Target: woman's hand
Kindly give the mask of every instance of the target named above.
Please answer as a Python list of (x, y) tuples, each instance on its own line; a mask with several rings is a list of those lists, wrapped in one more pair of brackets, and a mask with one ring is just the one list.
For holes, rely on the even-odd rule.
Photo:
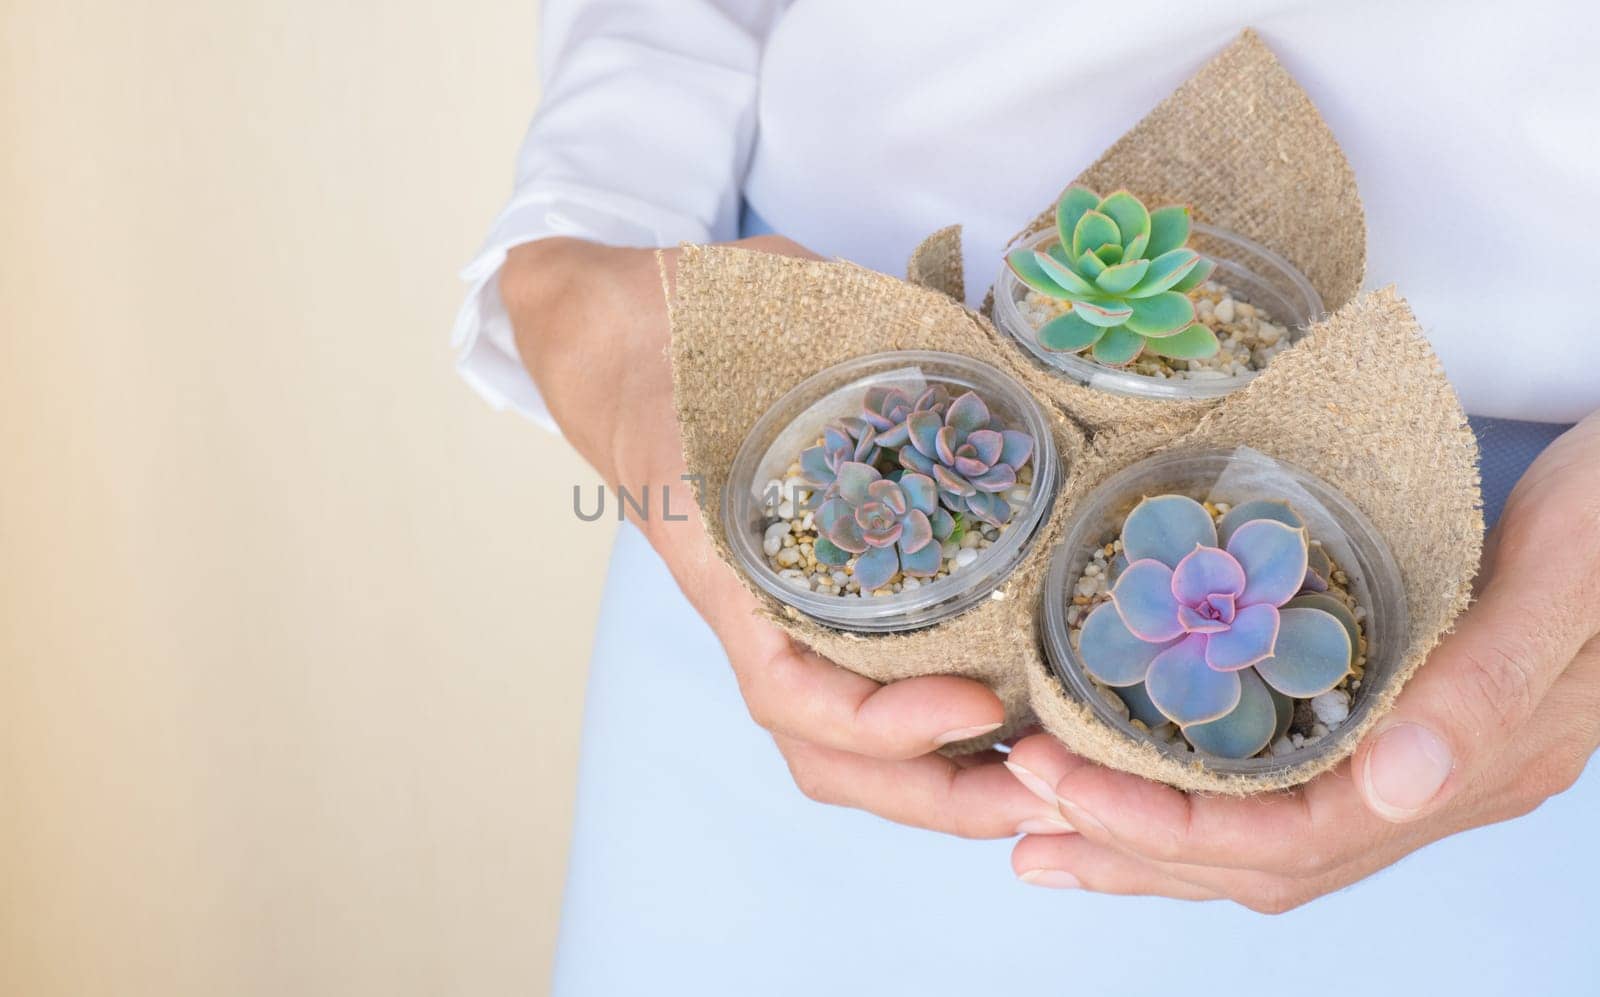
[[(952, 677), (926, 677), (880, 686), (807, 651), (755, 615), (756, 602), (710, 548), (688, 486), (674, 410), (668, 354), (670, 335), (655, 251), (605, 247), (575, 239), (550, 239), (514, 248), (502, 272), (501, 291), (513, 323), (520, 354), (570, 443), (612, 484), (670, 490), (674, 519), (634, 518), (724, 646), (753, 719), (771, 732), (800, 789), (812, 799), (864, 809), (903, 823), (971, 837), (1005, 837), (1021, 832), (1065, 833), (1068, 829), (1055, 810), (1017, 783), (1000, 764), (997, 752), (956, 763), (932, 752), (938, 745), (979, 735), (1000, 726), (1005, 714), (997, 697), (980, 683)], [(739, 242), (744, 248), (806, 258), (817, 257), (786, 238), (767, 236)]]
[(1202, 798), (1084, 762), (1043, 734), (1020, 741), (1008, 760), (1021, 781), (1058, 807), (1077, 835), (1023, 838), (1013, 850), (1013, 867), (1023, 879), (1041, 885), (1196, 899), (1229, 898), (1261, 912), (1282, 912), (1356, 881), (1434, 841), (1463, 830), (1524, 815), (1574, 783), (1600, 740), (1600, 469), (1600, 418), (1598, 413), (1562, 436), (1535, 462), (1513, 492), (1486, 552), (1479, 597), (1348, 762), (1295, 792), (1256, 799)]

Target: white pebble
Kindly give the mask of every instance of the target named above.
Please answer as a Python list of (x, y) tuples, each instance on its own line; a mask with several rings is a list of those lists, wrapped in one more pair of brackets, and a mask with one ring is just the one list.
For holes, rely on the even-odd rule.
[(948, 560), (954, 558), (961, 548), (956, 541), (952, 539), (944, 542), (941, 546), (941, 555), (943, 559)]
[(794, 518), (797, 514), (797, 510), (793, 500), (787, 498), (779, 504), (777, 511), (779, 517), (786, 520)]
[(961, 547), (966, 548), (974, 548), (978, 546), (981, 536), (977, 529), (968, 529), (961, 542)]
[(1024, 487), (1019, 487), (1013, 489), (1007, 493), (1007, 499), (1012, 503), (1025, 503), (1029, 495), (1029, 490)]
[(920, 580), (914, 577), (905, 577), (901, 586), (903, 590), (910, 590), (920, 588), (922, 584)]
[(1349, 695), (1338, 688), (1314, 697), (1311, 701), (1311, 708), (1320, 723), (1330, 728), (1338, 726), (1348, 717), (1350, 709)]
[(1295, 747), (1287, 737), (1277, 739), (1269, 747), (1270, 754), (1275, 757), (1287, 755), (1294, 751)]
[(965, 567), (970, 565), (977, 559), (978, 553), (976, 549), (968, 548), (960, 551), (956, 556), (954, 560), (957, 567)]
[(794, 547), (784, 547), (776, 556), (778, 563), (787, 567), (797, 565), (801, 558), (801, 554), (798, 548)]
[(1230, 323), (1234, 321), (1235, 315), (1235, 305), (1234, 300), (1230, 297), (1225, 297), (1215, 306), (1214, 313), (1216, 318), (1223, 323)]
[(790, 525), (786, 522), (779, 522), (767, 528), (764, 535), (763, 544), (763, 549), (766, 555), (770, 557), (776, 556), (783, 545), (783, 540), (791, 531)]

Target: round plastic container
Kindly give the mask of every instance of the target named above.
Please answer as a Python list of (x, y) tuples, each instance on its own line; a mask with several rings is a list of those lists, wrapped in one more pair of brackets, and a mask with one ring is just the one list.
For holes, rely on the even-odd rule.
[[(1325, 308), (1317, 291), (1289, 261), (1268, 248), (1229, 231), (1194, 222), (1189, 246), (1217, 263), (1211, 279), (1228, 288), (1236, 299), (1262, 308), (1289, 331), (1291, 341), (1298, 340), (1309, 325), (1323, 317)], [(1037, 329), (1029, 323), (1021, 305), (1029, 290), (1003, 262), (995, 287), (993, 315), (998, 328), (1014, 338), (1041, 363), (1084, 385), (1112, 393), (1150, 398), (1193, 399), (1223, 396), (1247, 384), (1259, 371), (1221, 378), (1193, 379), (1162, 379), (1103, 365), (1084, 355), (1045, 350), (1037, 341)], [(1041, 250), (1058, 240), (1054, 230), (1026, 235), (1006, 251), (1024, 246)]]
[[(840, 629), (868, 633), (914, 629), (941, 622), (990, 597), (1031, 548), (1056, 496), (1059, 474), (1057, 451), (1044, 410), (1020, 384), (995, 368), (964, 356), (939, 352), (907, 351), (869, 355), (831, 367), (805, 380), (774, 404), (752, 427), (735, 458), (723, 496), (722, 519), (731, 546), (740, 565), (762, 590), (810, 617)], [(762, 549), (765, 528), (776, 516), (775, 502), (788, 497), (771, 493), (768, 482), (785, 478), (785, 470), (801, 450), (812, 445), (828, 421), (859, 412), (869, 387), (900, 386), (913, 396), (933, 384), (942, 384), (954, 395), (974, 390), (1006, 427), (1030, 433), (1035, 439), (1032, 482), (1026, 500), (1013, 503), (1013, 518), (991, 547), (983, 548), (975, 561), (947, 577), (887, 596), (830, 595), (803, 588), (780, 576), (769, 564)]]
[[(1087, 704), (1102, 721), (1131, 738), (1152, 744), (1167, 755), (1182, 760), (1200, 759), (1213, 772), (1267, 775), (1336, 751), (1340, 732), (1360, 724), (1383, 690), (1395, 679), (1409, 626), (1400, 571), (1382, 538), (1362, 513), (1340, 493), (1308, 472), (1244, 447), (1159, 455), (1120, 471), (1085, 498), (1070, 523), (1064, 540), (1054, 553), (1042, 597), (1041, 634), (1047, 659), (1069, 694)], [(1263, 498), (1287, 500), (1305, 520), (1311, 540), (1319, 541), (1349, 578), (1349, 589), (1366, 613), (1367, 659), (1360, 688), (1353, 692), (1349, 717), (1328, 735), (1288, 754), (1230, 760), (1188, 750), (1184, 743), (1166, 743), (1139, 729), (1103, 698), (1099, 686), (1088, 676), (1070, 639), (1067, 610), (1076, 585), (1095, 550), (1117, 535), (1126, 516), (1143, 496), (1182, 494), (1202, 501), (1238, 503)]]

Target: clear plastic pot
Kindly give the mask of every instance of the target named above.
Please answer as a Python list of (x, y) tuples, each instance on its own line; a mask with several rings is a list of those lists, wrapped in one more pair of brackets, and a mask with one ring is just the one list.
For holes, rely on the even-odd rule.
[[(1229, 289), (1236, 299), (1263, 309), (1288, 330), (1291, 341), (1298, 340), (1308, 326), (1324, 316), (1324, 305), (1317, 291), (1289, 261), (1271, 250), (1233, 232), (1194, 222), (1189, 246), (1217, 263), (1211, 279)], [(1022, 305), (1028, 289), (1003, 262), (995, 287), (993, 314), (996, 325), (1043, 364), (1080, 383), (1110, 393), (1163, 399), (1195, 399), (1223, 396), (1247, 384), (1259, 371), (1251, 371), (1235, 376), (1201, 379), (1163, 379), (1103, 365), (1085, 355), (1048, 351), (1037, 343), (1037, 329), (1028, 321)], [(1026, 235), (1007, 250), (1023, 246), (1041, 250), (1058, 240), (1053, 230)]]
[[(722, 504), (723, 525), (739, 565), (760, 588), (809, 617), (844, 630), (867, 633), (916, 629), (946, 620), (990, 596), (1030, 550), (1055, 499), (1059, 475), (1057, 451), (1044, 410), (1020, 384), (994, 367), (958, 354), (904, 350), (861, 357), (827, 369), (805, 380), (773, 405), (750, 430), (733, 463)], [(777, 504), (794, 497), (769, 486), (786, 478), (785, 471), (803, 449), (812, 446), (830, 420), (859, 412), (869, 387), (900, 386), (914, 397), (925, 387), (941, 383), (954, 395), (974, 390), (1006, 426), (1034, 436), (1033, 477), (1025, 497), (1012, 501), (1013, 517), (991, 546), (981, 549), (976, 559), (951, 575), (888, 595), (837, 595), (814, 591), (780, 575), (769, 563), (763, 548), (764, 531), (777, 514)]]
[[(1347, 498), (1308, 472), (1245, 447), (1161, 454), (1116, 473), (1084, 499), (1069, 524), (1065, 539), (1054, 553), (1042, 597), (1041, 634), (1047, 659), (1069, 694), (1087, 704), (1102, 721), (1131, 738), (1153, 744), (1164, 753), (1181, 760), (1201, 759), (1212, 772), (1268, 775), (1338, 750), (1341, 732), (1358, 726), (1394, 678), (1404, 651), (1409, 625), (1400, 570), (1376, 529)], [(1100, 686), (1086, 673), (1071, 639), (1068, 612), (1076, 587), (1095, 551), (1117, 535), (1125, 518), (1142, 497), (1178, 493), (1200, 500), (1235, 505), (1254, 499), (1286, 499), (1305, 520), (1311, 540), (1318, 541), (1349, 579), (1349, 590), (1365, 613), (1366, 661), (1360, 687), (1352, 692), (1349, 716), (1326, 736), (1286, 754), (1231, 760), (1192, 752), (1181, 740), (1170, 744), (1137, 727), (1104, 697)]]

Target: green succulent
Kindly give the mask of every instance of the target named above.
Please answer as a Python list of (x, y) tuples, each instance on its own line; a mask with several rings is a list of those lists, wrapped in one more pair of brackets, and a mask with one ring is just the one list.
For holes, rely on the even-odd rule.
[(1023, 247), (1007, 255), (1008, 265), (1024, 284), (1051, 298), (1071, 302), (1071, 310), (1041, 327), (1036, 335), (1042, 348), (1058, 352), (1089, 352), (1095, 360), (1108, 365), (1125, 366), (1146, 350), (1171, 359), (1200, 359), (1214, 355), (1220, 346), (1214, 334), (1197, 320), (1193, 302), (1188, 293), (1209, 278), (1216, 264), (1185, 246), (1190, 234), (1190, 212), (1187, 206), (1170, 206), (1151, 211), (1134, 195), (1123, 189), (1103, 198), (1083, 186), (1068, 187), (1057, 204), (1057, 240), (1042, 251)]

